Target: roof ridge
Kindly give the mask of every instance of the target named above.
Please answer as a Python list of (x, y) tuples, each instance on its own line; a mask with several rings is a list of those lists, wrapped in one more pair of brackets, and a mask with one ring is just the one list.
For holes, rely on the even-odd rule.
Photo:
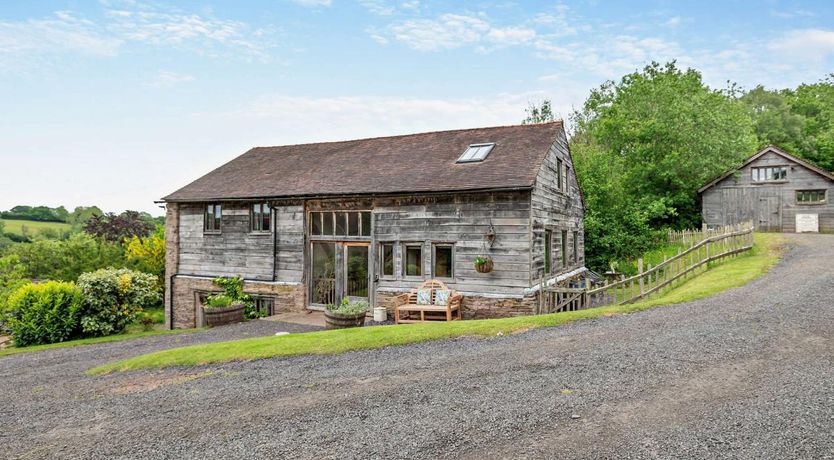
[(291, 144), (256, 146), (249, 148), (247, 152), (258, 149), (269, 149), (283, 147), (290, 147), (314, 145), (336, 144), (383, 139), (390, 139), (433, 134), (497, 129), (505, 128), (538, 127), (544, 125), (556, 125), (554, 124), (564, 125), (564, 121), (561, 119), (539, 123), (503, 125), (484, 127), (463, 128), (432, 131), (426, 131), (414, 133), (385, 136), (379, 136), (332, 141), (310, 142)]

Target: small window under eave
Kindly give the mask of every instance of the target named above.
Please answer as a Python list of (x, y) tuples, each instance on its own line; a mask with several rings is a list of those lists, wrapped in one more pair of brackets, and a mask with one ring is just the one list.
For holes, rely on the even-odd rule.
[(483, 143), (479, 144), (470, 144), (468, 147), (459, 158), (456, 163), (480, 162), (484, 160), (494, 147), (496, 143)]

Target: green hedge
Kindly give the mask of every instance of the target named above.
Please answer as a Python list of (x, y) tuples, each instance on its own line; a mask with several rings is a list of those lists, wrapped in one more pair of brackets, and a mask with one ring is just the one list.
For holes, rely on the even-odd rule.
[(60, 342), (75, 338), (79, 334), (80, 322), (80, 317), (83, 307), (83, 297), (80, 289), (73, 283), (52, 281), (47, 283), (27, 285), (22, 287), (9, 296), (6, 325), (12, 332), (16, 346), (24, 346)]

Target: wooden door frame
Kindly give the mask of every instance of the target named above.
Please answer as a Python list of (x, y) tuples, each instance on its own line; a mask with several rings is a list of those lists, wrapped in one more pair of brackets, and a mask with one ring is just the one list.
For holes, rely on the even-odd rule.
[[(348, 273), (348, 267), (347, 252), (349, 247), (367, 247), (367, 279), (366, 279), (368, 294), (367, 300), (370, 305), (372, 298), (372, 282), (371, 284), (373, 270), (372, 261), (372, 253), (371, 248), (373, 244), (369, 241), (365, 241), (359, 242), (357, 241), (341, 242), (342, 252), (342, 274), (341, 278), (342, 292), (342, 298), (346, 296), (346, 285)], [(339, 293), (337, 288), (337, 297)], [(337, 287), (339, 284), (337, 280)]]

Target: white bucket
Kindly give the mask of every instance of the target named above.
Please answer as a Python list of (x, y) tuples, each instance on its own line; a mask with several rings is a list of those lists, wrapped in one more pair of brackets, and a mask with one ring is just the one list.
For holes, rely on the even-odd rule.
[(375, 322), (385, 322), (387, 319), (387, 309), (384, 307), (375, 307), (373, 311), (373, 317)]

